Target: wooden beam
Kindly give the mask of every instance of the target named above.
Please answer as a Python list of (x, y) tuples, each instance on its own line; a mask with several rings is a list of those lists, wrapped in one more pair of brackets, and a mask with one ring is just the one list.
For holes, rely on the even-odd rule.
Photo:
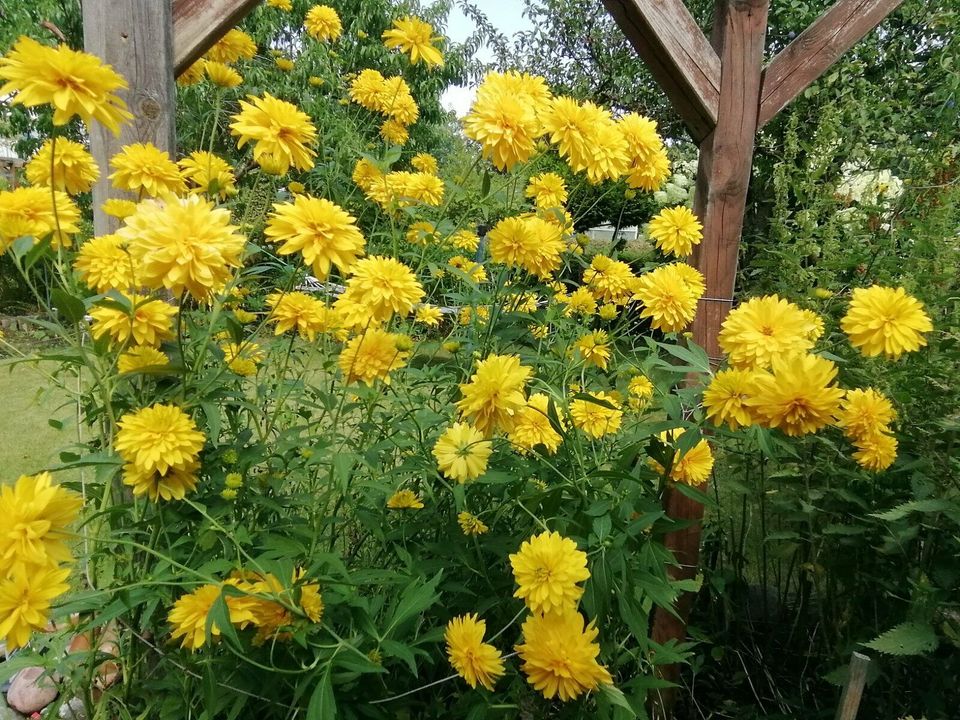
[(603, 0), (604, 4), (673, 104), (696, 142), (700, 143), (716, 126), (720, 93), (720, 59), (681, 0)]
[[(713, 41), (721, 56), (720, 96), (716, 128), (701, 142), (693, 209), (703, 224), (703, 240), (694, 252), (693, 263), (704, 275), (706, 288), (692, 327), (694, 341), (706, 350), (712, 364), (719, 363), (718, 335), (721, 323), (731, 308), (756, 133), (769, 0), (717, 0)], [(664, 544), (674, 555), (678, 565), (669, 570), (675, 580), (692, 579), (698, 571), (703, 505), (668, 486), (664, 499), (664, 510), (668, 517), (686, 525), (664, 536)], [(675, 615), (661, 608), (655, 608), (651, 633), (652, 640), (662, 644), (671, 640), (684, 641), (693, 598), (690, 592), (678, 597)], [(676, 696), (675, 687), (657, 692), (651, 703), (652, 716), (658, 720), (672, 717)], [(658, 667), (658, 676), (675, 683), (679, 680), (679, 665)]]
[(156, 0), (84, 0), (82, 11), (85, 50), (99, 56), (114, 67), (128, 81), (129, 89), (118, 94), (127, 102), (135, 118), (123, 126), (117, 138), (99, 123), (92, 123), (89, 129), (91, 150), (101, 172), (100, 179), (93, 188), (94, 230), (97, 235), (110, 233), (118, 227), (118, 220), (102, 213), (100, 206), (109, 197), (134, 198), (113, 188), (107, 177), (110, 173), (109, 160), (124, 145), (139, 142), (150, 142), (173, 155), (175, 150), (174, 110), (176, 97), (173, 70), (173, 47), (170, 3)]
[(758, 126), (762, 127), (806, 88), (818, 78), (848, 50), (871, 31), (901, 4), (904, 0), (839, 0), (823, 13), (772, 60), (764, 72)]
[(173, 0), (174, 51), (174, 75), (178, 76), (199, 58), (258, 4), (261, 0)]
[(867, 679), (870, 658), (858, 652), (854, 652), (851, 659), (847, 679), (842, 692), (840, 702), (834, 720), (855, 720), (858, 713), (860, 704)]

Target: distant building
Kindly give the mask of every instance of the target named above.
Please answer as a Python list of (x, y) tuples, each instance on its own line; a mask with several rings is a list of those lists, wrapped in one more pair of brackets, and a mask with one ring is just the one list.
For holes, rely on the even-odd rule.
[(25, 162), (16, 154), (15, 147), (16, 140), (9, 138), (0, 138), (0, 180), (2, 180), (2, 185), (11, 188), (17, 187), (19, 183), (19, 171)]

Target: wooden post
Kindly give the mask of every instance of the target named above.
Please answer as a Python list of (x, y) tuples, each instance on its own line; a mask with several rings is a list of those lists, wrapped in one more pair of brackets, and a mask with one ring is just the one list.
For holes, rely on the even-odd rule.
[(164, 0), (83, 0), (83, 25), (85, 49), (99, 56), (126, 78), (130, 88), (121, 94), (135, 118), (122, 127), (120, 135), (116, 137), (98, 123), (93, 123), (90, 129), (91, 152), (101, 170), (101, 177), (93, 188), (94, 232), (98, 235), (109, 233), (117, 228), (119, 222), (101, 211), (102, 202), (111, 197), (132, 197), (113, 188), (108, 179), (110, 172), (109, 160), (123, 145), (139, 142), (150, 142), (173, 155), (175, 150), (175, 127), (174, 120), (175, 96), (171, 4)]
[(849, 667), (848, 676), (842, 692), (840, 702), (834, 720), (856, 720), (865, 685), (870, 658), (858, 652), (854, 652)]
[[(720, 92), (716, 128), (701, 143), (693, 209), (703, 224), (703, 240), (694, 253), (693, 263), (705, 277), (706, 289), (693, 324), (693, 340), (706, 350), (713, 365), (720, 362), (719, 329), (732, 304), (740, 241), (749, 183), (760, 102), (761, 76), (766, 35), (769, 0), (725, 0), (717, 8), (714, 38), (721, 60)], [(672, 519), (689, 523), (685, 528), (666, 534), (664, 543), (673, 553), (679, 565), (670, 571), (674, 579), (689, 579), (697, 575), (703, 506), (670, 486), (665, 495), (665, 511)], [(651, 638), (658, 643), (684, 638), (693, 595), (684, 594), (676, 606), (678, 617), (661, 608), (655, 608)], [(654, 699), (654, 717), (666, 718), (672, 714), (675, 690), (671, 688)], [(679, 666), (670, 665), (661, 667), (661, 676), (673, 682), (679, 679)]]

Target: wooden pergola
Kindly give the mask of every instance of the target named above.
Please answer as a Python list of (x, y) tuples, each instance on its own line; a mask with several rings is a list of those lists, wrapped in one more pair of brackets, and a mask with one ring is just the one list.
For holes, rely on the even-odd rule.
[[(766, 124), (900, 4), (903, 0), (838, 0), (773, 58), (764, 61), (769, 0), (716, 0), (712, 38), (707, 39), (681, 0), (602, 0), (670, 100), (700, 150), (693, 209), (702, 222), (704, 237), (691, 262), (705, 275), (706, 290), (693, 325), (694, 342), (705, 348), (713, 363), (719, 363), (721, 355), (717, 340), (720, 326), (732, 306), (739, 251), (756, 135)], [(101, 56), (127, 78), (131, 86), (125, 97), (135, 118), (116, 138), (97, 124), (91, 128), (91, 149), (100, 167), (107, 168), (109, 159), (125, 144), (149, 141), (175, 155), (175, 78), (249, 12), (261, 0), (83, 0), (83, 24), (86, 49)], [(693, 578), (698, 566), (703, 505), (674, 490), (668, 490), (664, 500), (665, 512), (682, 526), (664, 539), (679, 563), (671, 571), (676, 579)], [(692, 597), (688, 594), (679, 600), (676, 615), (656, 608), (651, 635), (657, 643), (684, 639)], [(104, 175), (94, 189), (95, 231), (99, 235), (115, 229), (114, 220), (99, 211), (102, 200), (119, 193), (111, 188)], [(655, 717), (670, 717), (675, 694), (667, 690), (654, 703)], [(671, 665), (663, 670), (664, 678), (677, 681), (680, 668)]]

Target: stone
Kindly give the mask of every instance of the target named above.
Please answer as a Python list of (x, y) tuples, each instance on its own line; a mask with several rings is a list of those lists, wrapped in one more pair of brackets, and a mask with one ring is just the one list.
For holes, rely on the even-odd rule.
[(75, 697), (60, 705), (58, 713), (60, 720), (87, 720), (86, 710), (82, 698)]
[(23, 720), (23, 716), (8, 706), (4, 698), (4, 694), (0, 692), (0, 720)]
[(34, 712), (38, 712), (55, 700), (58, 694), (58, 689), (50, 677), (43, 677), (46, 671), (41, 667), (28, 667), (19, 671), (12, 681), (7, 693), (7, 703), (15, 710), (28, 715)]

